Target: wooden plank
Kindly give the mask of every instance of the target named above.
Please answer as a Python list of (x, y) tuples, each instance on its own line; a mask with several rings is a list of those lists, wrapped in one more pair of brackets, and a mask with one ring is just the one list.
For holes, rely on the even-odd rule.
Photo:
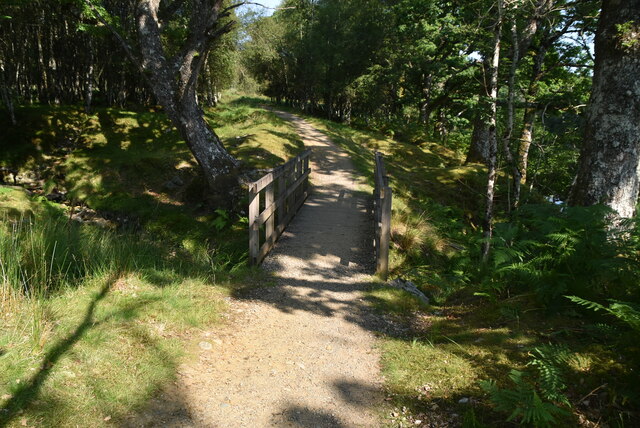
[[(274, 228), (275, 212), (267, 218), (265, 222), (266, 225), (265, 230), (266, 234), (265, 243), (270, 249), (275, 241)], [(274, 199), (274, 183), (272, 182), (266, 187), (265, 192), (265, 207), (269, 207), (274, 206), (275, 210)]]
[(290, 160), (284, 164), (275, 168), (274, 168), (258, 180), (250, 184), (256, 185), (256, 192), (262, 191), (268, 185), (273, 182), (277, 179), (281, 177), (290, 166), (299, 162), (306, 159), (307, 165), (311, 152), (308, 150), (303, 153)]
[[(284, 201), (294, 193), (304, 182), (309, 175), (311, 171), (308, 171), (294, 183), (288, 188), (286, 188), (284, 194), (280, 196), (275, 202), (273, 202), (262, 211), (257, 218), (257, 223), (260, 225), (264, 224), (276, 211), (278, 206), (284, 203)], [(291, 204), (290, 207), (295, 207), (295, 204)], [(289, 212), (294, 211), (293, 209), (289, 209)]]
[[(279, 167), (273, 169), (255, 182), (249, 185), (249, 203), (250, 263), (255, 265), (260, 263), (272, 248), (276, 241), (308, 196), (307, 188), (310, 171), (308, 166), (311, 151), (307, 150)], [(266, 239), (264, 243), (260, 246), (260, 227), (265, 224)], [(260, 192), (265, 189), (264, 208), (261, 213), (260, 200)], [(274, 202), (276, 182), (278, 197)]]
[(259, 194), (255, 189), (257, 188), (252, 184), (249, 189), (249, 260), (251, 265), (258, 265), (259, 245), (259, 228), (260, 226), (258, 222), (259, 210)]
[(255, 186), (257, 193), (261, 192), (264, 188), (273, 182), (277, 177), (280, 172), (278, 171), (273, 171), (272, 169), (272, 171), (264, 175), (263, 177), (256, 181), (251, 184)]
[[(298, 158), (296, 163), (295, 164), (295, 175), (296, 183), (301, 176), (302, 176), (303, 172), (303, 162), (301, 158)], [(294, 192), (294, 203), (295, 211), (297, 212), (298, 203), (300, 200), (302, 196), (301, 189), (302, 191), (302, 189), (299, 185)]]
[[(309, 171), (310, 171), (309, 165), (310, 159), (310, 152), (307, 152), (306, 156), (303, 157), (303, 170), (305, 173)], [(305, 179), (304, 191), (308, 193), (309, 187), (309, 182), (308, 177), (306, 181)]]
[(392, 199), (392, 192), (390, 187), (384, 187), (382, 190), (381, 219), (380, 230), (379, 253), (376, 272), (386, 281), (388, 274), (388, 264), (390, 240), (391, 217)]
[[(278, 189), (277, 212), (277, 230), (279, 230), (281, 225), (284, 225), (285, 209), (285, 205), (284, 196), (286, 192), (286, 177), (282, 173), (278, 179)], [(277, 233), (278, 237), (280, 233)]]

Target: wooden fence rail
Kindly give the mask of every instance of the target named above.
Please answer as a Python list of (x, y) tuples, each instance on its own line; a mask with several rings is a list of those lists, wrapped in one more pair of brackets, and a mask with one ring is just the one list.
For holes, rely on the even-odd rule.
[[(308, 180), (310, 173), (309, 163), (310, 151), (306, 151), (300, 155), (280, 166), (273, 169), (260, 179), (249, 185), (249, 250), (250, 264), (259, 265), (270, 250), (307, 197), (309, 190)], [(265, 194), (261, 199), (260, 194)]]
[(375, 235), (376, 272), (382, 279), (386, 280), (388, 273), (388, 266), (391, 224), (392, 191), (389, 185), (389, 181), (384, 164), (384, 160), (381, 153), (375, 152), (375, 164), (374, 209)]

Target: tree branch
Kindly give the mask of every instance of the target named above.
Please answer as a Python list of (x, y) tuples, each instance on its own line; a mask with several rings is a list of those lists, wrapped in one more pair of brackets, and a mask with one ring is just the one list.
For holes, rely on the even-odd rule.
[(275, 10), (296, 9), (296, 7), (295, 6), (285, 7), (271, 7), (264, 5), (260, 3), (248, 1), (244, 1), (239, 3), (233, 4), (229, 6), (221, 11), (221, 14), (227, 14), (232, 10), (244, 5), (253, 5), (262, 7), (266, 9)]

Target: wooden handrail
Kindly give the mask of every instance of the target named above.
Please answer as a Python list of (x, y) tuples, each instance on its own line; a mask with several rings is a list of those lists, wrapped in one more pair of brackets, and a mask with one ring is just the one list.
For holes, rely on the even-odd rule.
[(376, 272), (382, 279), (387, 280), (389, 266), (388, 268), (391, 222), (392, 193), (385, 167), (383, 157), (380, 152), (375, 152), (374, 191), (374, 211), (375, 235)]
[[(258, 180), (249, 185), (249, 257), (251, 265), (258, 265), (273, 247), (276, 241), (308, 196), (309, 188), (308, 181), (310, 173), (309, 160), (311, 152), (307, 150), (284, 164), (273, 169)], [(264, 193), (264, 203), (261, 203), (260, 193)], [(276, 186), (278, 195), (276, 199)]]

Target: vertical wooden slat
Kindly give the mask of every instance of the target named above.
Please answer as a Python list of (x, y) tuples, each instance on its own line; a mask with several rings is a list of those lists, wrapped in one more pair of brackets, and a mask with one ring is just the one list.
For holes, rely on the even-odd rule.
[[(292, 197), (291, 194), (285, 198), (285, 216), (284, 214), (285, 221), (285, 225), (290, 214), (292, 207), (291, 201)], [(285, 169), (286, 180), (286, 184), (287, 190), (294, 181), (292, 181), (292, 165), (290, 162)]]
[(259, 212), (259, 192), (256, 192), (256, 187), (253, 183), (249, 188), (249, 211), (248, 215), (249, 219), (249, 256), (251, 265), (258, 265), (259, 245), (259, 228), (260, 226), (258, 222)]
[(384, 187), (380, 190), (382, 195), (381, 208), (380, 235), (379, 242), (379, 254), (377, 270), (378, 274), (382, 277), (383, 280), (386, 280), (388, 275), (388, 264), (390, 240), (391, 212), (392, 204), (392, 193), (390, 187)]
[[(267, 219), (265, 228), (266, 236), (265, 240), (266, 244), (270, 249), (275, 241), (274, 230), (274, 222), (276, 214), (275, 212)], [(265, 192), (265, 209), (270, 207), (274, 201), (274, 183), (272, 182), (266, 187)]]
[(285, 226), (286, 211), (285, 213), (286, 202), (283, 197), (287, 189), (286, 182), (286, 171), (283, 171), (278, 180), (278, 199), (279, 201), (277, 209), (277, 215), (278, 231), (283, 230)]
[[(299, 156), (297, 157), (296, 166), (296, 182), (303, 174), (303, 162), (302, 158)], [(299, 204), (302, 199), (303, 191), (303, 186), (299, 186), (296, 192), (296, 199), (295, 203), (296, 209), (298, 208)]]
[[(304, 158), (304, 162), (303, 173), (306, 173), (308, 170), (309, 172), (309, 157), (310, 157), (309, 153), (307, 153)], [(304, 184), (304, 190), (305, 194), (308, 192), (309, 188), (309, 178), (307, 177)]]
[(383, 158), (381, 153), (375, 152), (374, 189), (374, 210), (375, 232), (375, 240), (374, 244), (376, 257), (376, 273), (386, 281), (388, 274), (388, 266), (391, 222), (392, 194), (385, 168)]

